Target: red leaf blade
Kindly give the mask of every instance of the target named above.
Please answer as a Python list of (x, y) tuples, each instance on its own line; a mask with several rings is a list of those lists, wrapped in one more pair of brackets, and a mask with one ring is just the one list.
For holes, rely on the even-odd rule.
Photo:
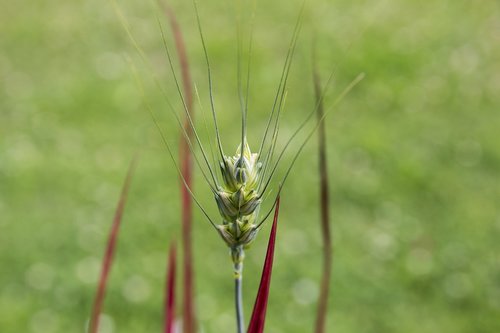
[(276, 235), (280, 201), (279, 196), (277, 199), (273, 222), (272, 228), (270, 233), (267, 251), (259, 287), (252, 315), (247, 332), (250, 333), (262, 333), (264, 330), (265, 320), (269, 295), (274, 255)]
[(137, 164), (137, 154), (131, 161), (123, 186), (118, 204), (116, 209), (112, 226), (108, 238), (108, 240), (103, 260), (101, 272), (92, 311), (88, 329), (88, 333), (97, 333), (99, 328), (100, 316), (106, 291), (107, 283), (109, 275), (112, 265), (123, 214), (127, 198), (132, 177)]
[[(187, 187), (192, 188), (193, 159), (188, 142), (185, 136), (181, 133), (179, 155), (181, 166), (181, 174), (185, 181), (185, 184), (181, 181), (182, 228), (183, 267), (183, 276), (184, 280), (183, 287), (183, 323), (184, 333), (195, 333), (195, 329), (196, 325), (195, 320), (193, 284), (194, 276), (193, 270), (192, 239), (192, 213), (193, 201)], [(186, 49), (180, 26), (173, 10), (165, 1), (160, 1), (171, 28), (175, 43), (175, 47), (180, 64), (184, 99), (186, 108), (193, 119), (193, 87), (188, 60)], [(184, 122), (184, 130), (191, 139), (194, 134), (186, 115)]]
[(165, 293), (165, 318), (164, 333), (174, 333), (175, 325), (175, 298), (176, 264), (176, 248), (174, 243), (170, 249), (168, 262), (167, 269), (167, 275)]
[(324, 116), (324, 112), (323, 99), (321, 95), (321, 90), (320, 77), (317, 68), (314, 54), (313, 56), (313, 76), (315, 96), (318, 104), (317, 113), (317, 118), (320, 123), (318, 132), (319, 154), (320, 190), (320, 204), (321, 218), (320, 223), (323, 245), (323, 266), (315, 327), (315, 333), (324, 333), (326, 324), (332, 265), (333, 252), (332, 251), (332, 243), (330, 227), (329, 195), (327, 162), (326, 149), (326, 139), (325, 122), (321, 121)]

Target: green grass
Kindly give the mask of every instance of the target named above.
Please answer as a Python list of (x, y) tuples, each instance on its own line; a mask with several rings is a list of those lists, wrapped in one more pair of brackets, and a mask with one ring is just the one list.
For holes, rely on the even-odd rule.
[[(318, 35), (318, 58), (324, 81), (334, 64), (339, 64), (338, 78), (326, 101), (326, 106), (361, 71), (367, 76), (327, 120), (328, 148), (332, 194), (331, 202), (335, 250), (328, 332), (500, 332), (500, 275), (498, 235), (500, 231), (500, 141), (497, 134), (500, 127), (499, 6), (493, 1), (474, 4), (462, 1), (373, 3), (317, 0), (307, 4), (303, 31), (290, 77), (287, 107), (280, 128), (284, 138), (291, 133), (314, 103), (310, 54), (313, 31)], [(92, 304), (101, 256), (128, 163), (137, 148), (143, 151), (131, 190), (105, 304), (107, 316), (101, 332), (160, 332), (162, 323), (162, 298), (167, 251), (171, 240), (180, 238), (178, 178), (149, 117), (141, 105), (141, 97), (123, 54), (128, 54), (136, 63), (145, 81), (147, 96), (174, 147), (179, 133), (160, 94), (132, 46), (108, 2), (63, 3), (47, 0), (34, 3), (5, 3), (0, 16), (0, 254), (0, 332), (82, 332)], [(318, 205), (318, 179), (315, 142), (311, 142), (300, 157), (283, 193), (267, 330), (272, 333), (312, 331), (321, 262)], [(252, 148), (258, 145), (272, 101), (300, 2), (281, 1), (257, 5), (248, 137)], [(226, 248), (197, 210), (194, 231), (197, 306), (200, 323), (205, 332), (234, 332), (231, 262)], [(239, 117), (236, 84), (236, 49), (233, 8), (230, 2), (199, 3), (201, 18), (214, 71), (215, 94), (226, 151), (234, 151), (238, 143)], [(127, 0), (120, 5), (173, 103), (180, 106), (163, 52), (153, 4)], [(204, 59), (190, 2), (174, 2), (186, 39), (193, 73), (205, 110), (209, 111)], [(249, 317), (260, 275), (270, 223), (266, 225), (251, 251), (247, 252), (244, 290), (246, 313)], [(194, 190), (215, 217), (216, 208), (198, 171)], [(198, 123), (202, 129), (201, 112), (196, 108)], [(283, 171), (293, 155), (286, 154)]]

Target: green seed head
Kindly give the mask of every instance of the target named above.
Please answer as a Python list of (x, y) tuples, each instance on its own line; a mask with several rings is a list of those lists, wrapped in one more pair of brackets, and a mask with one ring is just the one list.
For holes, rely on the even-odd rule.
[(224, 156), (224, 160), (221, 164), (221, 170), (223, 182), (215, 194), (215, 199), (219, 208), (219, 212), (223, 220), (223, 224), (218, 226), (219, 233), (229, 246), (233, 248), (241, 245), (246, 246), (252, 242), (256, 236), (257, 230), (255, 222), (261, 202), (261, 197), (258, 191), (258, 181), (261, 169), (261, 164), (258, 160), (258, 154), (251, 153), (249, 145), (245, 142), (242, 153), (241, 146), (237, 149), (235, 156)]

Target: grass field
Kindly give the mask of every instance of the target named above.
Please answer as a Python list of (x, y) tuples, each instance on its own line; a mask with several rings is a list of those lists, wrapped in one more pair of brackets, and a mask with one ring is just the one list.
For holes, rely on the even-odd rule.
[[(324, 82), (335, 65), (339, 70), (324, 103), (329, 106), (342, 89), (362, 71), (367, 76), (326, 119), (335, 255), (327, 332), (441, 333), (500, 332), (500, 7), (496, 1), (387, 1), (383, 2), (310, 0), (306, 3), (303, 28), (290, 76), (287, 105), (280, 127), (280, 147), (313, 107), (311, 52), (313, 36), (317, 37), (318, 62)], [(159, 79), (168, 98), (181, 110), (163, 48), (156, 16), (164, 18), (153, 2), (118, 1), (150, 65), (142, 62), (108, 1), (65, 2), (46, 0), (33, 2), (3, 2), (0, 14), (0, 333), (83, 332), (90, 312), (107, 235), (129, 161), (137, 150), (142, 152), (131, 190), (105, 305), (102, 333), (159, 332), (162, 326), (162, 297), (168, 245), (180, 237), (179, 184), (176, 172), (145, 109), (127, 58), (134, 63), (144, 82), (147, 97), (172, 145), (177, 146), (178, 129), (152, 76)], [(266, 331), (272, 333), (311, 333), (314, 322), (321, 260), (321, 239), (319, 231), (317, 145), (313, 139), (302, 153), (284, 189)], [(249, 112), (249, 145), (257, 148), (271, 107), (301, 1), (257, 2), (252, 60)], [(235, 7), (231, 1), (199, 1), (200, 14), (214, 75), (215, 97), (226, 152), (237, 149), (240, 115), (237, 97)], [(194, 227), (197, 315), (203, 332), (234, 332), (232, 271), (228, 251), (198, 210)], [(172, 3), (185, 35), (193, 75), (207, 116), (209, 108), (206, 69), (191, 1)], [(258, 284), (270, 225), (266, 225), (246, 259), (244, 292), (246, 315), (250, 313)], [(200, 174), (196, 172), (195, 191), (213, 216), (217, 216), (216, 206)], [(241, 11), (244, 35), (248, 37), (251, 5), (245, 2)], [(195, 113), (205, 143), (201, 109), (197, 104)], [(293, 148), (280, 166), (281, 175), (293, 157)]]

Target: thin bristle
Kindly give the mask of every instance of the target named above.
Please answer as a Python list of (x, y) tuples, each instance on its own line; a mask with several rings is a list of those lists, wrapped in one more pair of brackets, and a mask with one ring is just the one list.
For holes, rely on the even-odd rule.
[(132, 177), (137, 164), (138, 156), (135, 155), (130, 164), (122, 189), (117, 207), (115, 213), (112, 226), (108, 237), (108, 241), (103, 259), (101, 272), (89, 324), (88, 329), (88, 333), (97, 333), (99, 328), (100, 316), (106, 291), (107, 283), (110, 271), (112, 266), (119, 233), (120, 227), (127, 198)]
[(197, 1), (193, 0), (193, 4), (195, 11), (197, 25), (203, 49), (207, 70), (209, 90), (210, 103), (214, 124), (216, 135), (217, 143), (221, 159), (224, 160), (224, 153), (219, 132), (217, 118), (213, 93), (213, 86), (212, 73), (206, 45), (201, 24), (198, 8)]
[(276, 203), (274, 218), (269, 238), (266, 256), (263, 269), (260, 283), (252, 315), (247, 332), (250, 333), (262, 333), (264, 330), (270, 287), (274, 256), (275, 244), (280, 203), (280, 199), (278, 196)]
[[(205, 134), (208, 139), (210, 136), (208, 127), (208, 123), (205, 114), (205, 110), (202, 105), (200, 97), (199, 92), (195, 83), (194, 84), (194, 89), (199, 108), (201, 112), (202, 119), (204, 124)], [(212, 144), (212, 140), (208, 140), (208, 145), (209, 145), (211, 161), (214, 166), (218, 165), (217, 159), (215, 154), (214, 145)], [(219, 173), (216, 173), (216, 182), (220, 181), (219, 177)]]
[(141, 97), (142, 101), (154, 124), (168, 154), (184, 186), (195, 203), (206, 218), (209, 223), (217, 230), (216, 225), (213, 220), (208, 214), (205, 208), (201, 204), (194, 194), (190, 187), (183, 176), (182, 172), (174, 156), (173, 151), (169, 144), (163, 131), (153, 111), (151, 106), (145, 97), (145, 93), (143, 84), (132, 61), (129, 59), (128, 63), (136, 81)]
[[(148, 70), (152, 77), (157, 88), (162, 94), (162, 96), (167, 104), (171, 113), (180, 127), (185, 138), (191, 150), (193, 151), (192, 143), (186, 130), (179, 118), (176, 111), (171, 102), (158, 77), (157, 72), (141, 47), (133, 35), (127, 20), (117, 3), (116, 0), (110, 0), (113, 6), (114, 11), (122, 26), (144, 64), (147, 66)], [(206, 162), (213, 179), (214, 179), (213, 172), (207, 159), (200, 141), (196, 133), (193, 123), (190, 121), (190, 127), (196, 138)], [(196, 154), (192, 154), (207, 183), (215, 191), (215, 184), (212, 184), (205, 172)], [(168, 49), (164, 37), (163, 29), (158, 19), (159, 24), (163, 40), (164, 38), (164, 45), (168, 55)], [(143, 85), (136, 70), (134, 68), (134, 76), (135, 74), (139, 87)], [(184, 109), (186, 112), (187, 119), (191, 120), (185, 104), (183, 96), (181, 96), (183, 103)], [(142, 91), (143, 99), (145, 99), (144, 89), (141, 87)], [(169, 62), (172, 68), (172, 63), (169, 55)], [(155, 122), (155, 126), (160, 130), (159, 126)], [(175, 78), (176, 84), (177, 86), (177, 81)]]
[[(361, 73), (341, 92), (334, 102), (324, 114), (318, 119), (317, 123), (302, 142), (295, 154), (282, 179), (276, 197), (279, 197), (283, 187), (292, 169), (300, 154), (315, 132), (327, 116), (360, 81), (364, 78), (365, 74)], [(309, 115), (306, 119), (291, 136), (286, 143), (273, 167), (270, 175), (261, 193), (264, 193), (269, 185), (281, 159), (289, 145), (305, 125), (309, 119)], [(275, 203), (256, 226), (259, 227), (265, 222), (274, 209)], [(316, 112), (317, 108), (313, 111)]]
[(281, 91), (286, 88), (284, 83), (286, 79), (285, 78), (290, 67), (292, 62), (295, 48), (298, 36), (299, 36), (300, 28), (302, 20), (303, 8), (302, 8), (298, 16), (292, 35), (287, 52), (281, 75), (280, 81), (278, 87), (274, 100), (271, 112), (268, 119), (258, 152), (259, 159), (261, 158), (269, 130), (271, 124), (275, 114), (276, 108)]
[[(283, 178), (280, 182), (283, 186), (290, 173), (292, 168), (305, 146), (309, 141), (315, 132), (324, 121), (328, 114), (334, 110), (335, 108), (352, 89), (360, 82), (364, 79), (365, 75), (364, 73), (360, 73), (351, 82), (338, 96), (329, 108), (328, 108), (317, 122), (313, 129), (309, 132), (299, 147), (292, 160)], [(306, 119), (297, 129), (291, 136), (286, 143), (273, 167), (273, 168), (262, 192), (266, 192), (265, 191), (270, 183), (274, 174), (275, 173), (280, 161), (289, 145), (306, 124), (308, 120), (308, 116)], [(278, 193), (279, 194), (282, 188), (282, 186)], [(317, 112), (316, 109), (312, 112)]]
[[(186, 51), (177, 49), (177, 53), (181, 63), (181, 67), (183, 82), (183, 88), (184, 92), (182, 91), (175, 71), (173, 62), (169, 48), (166, 39), (163, 27), (158, 17), (158, 23), (162, 39), (170, 70), (176, 86), (178, 94), (182, 102), (185, 118), (184, 125), (180, 124), (176, 111), (174, 115), (178, 121), (182, 130), (182, 134), (188, 145), (207, 183), (214, 190), (217, 186), (217, 182), (215, 175), (197, 131), (191, 114), (193, 103), (193, 85), (190, 77)], [(195, 142), (199, 145), (205, 164), (209, 171), (213, 184), (211, 183), (206, 174), (194, 151), (194, 148), (191, 142), (194, 135)], [(176, 20), (175, 23), (171, 23), (174, 36), (176, 48), (179, 46), (184, 47), (182, 36)], [(168, 6), (164, 5), (166, 9), (168, 19), (175, 19), (173, 12)], [(189, 80), (187, 83), (185, 80)]]
[(250, 27), (250, 34), (248, 48), (248, 52), (247, 75), (246, 87), (245, 100), (245, 109), (244, 116), (245, 118), (244, 121), (246, 125), (246, 121), (248, 113), (249, 96), (250, 88), (250, 82), (251, 62), (252, 56), (253, 36), (255, 20), (256, 4), (256, 0), (252, 0), (252, 7)]

